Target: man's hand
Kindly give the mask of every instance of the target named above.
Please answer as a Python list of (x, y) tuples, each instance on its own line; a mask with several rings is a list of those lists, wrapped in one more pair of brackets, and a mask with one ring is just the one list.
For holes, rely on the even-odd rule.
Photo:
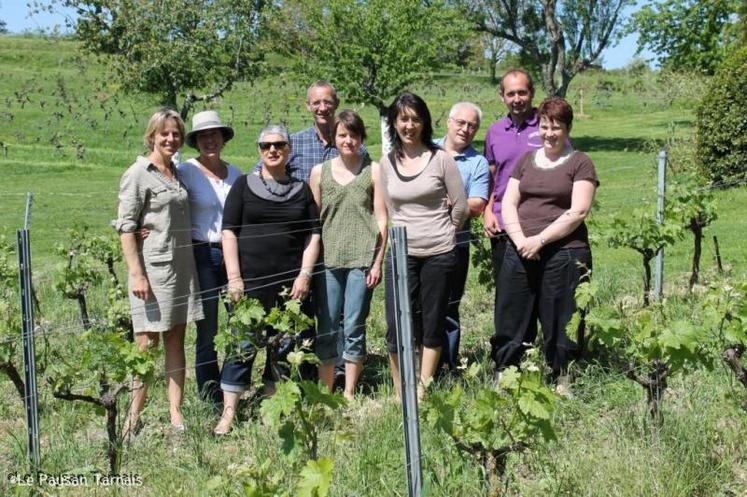
[(486, 208), (483, 212), (483, 217), (484, 233), (486, 237), (492, 238), (500, 234), (501, 230), (497, 218), (491, 209)]

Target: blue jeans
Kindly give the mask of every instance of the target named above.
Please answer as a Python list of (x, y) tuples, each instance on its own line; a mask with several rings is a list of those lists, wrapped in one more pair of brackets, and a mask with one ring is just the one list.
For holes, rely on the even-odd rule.
[(362, 362), (366, 355), (366, 346), (365, 323), (369, 313), (372, 290), (366, 287), (366, 272), (364, 268), (326, 268), (323, 274), (315, 279), (315, 296), (318, 302), (317, 307), (318, 326), (315, 352), (323, 363), (335, 362), (338, 356), (338, 342), (342, 336), (344, 341), (342, 356), (345, 361), (354, 362)]
[(220, 297), (220, 291), (227, 283), (222, 250), (203, 243), (197, 243), (193, 248), (195, 262), (201, 291), (204, 319), (196, 321), (195, 368), (196, 379), (199, 393), (203, 399), (217, 403), (222, 403), (222, 394), (219, 389), (220, 371), (214, 340), (218, 326), (218, 312)]

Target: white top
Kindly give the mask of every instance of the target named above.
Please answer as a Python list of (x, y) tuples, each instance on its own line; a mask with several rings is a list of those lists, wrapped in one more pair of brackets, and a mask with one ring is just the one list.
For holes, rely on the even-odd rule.
[(203, 169), (194, 158), (178, 165), (178, 175), (188, 191), (191, 219), (191, 236), (193, 240), (212, 242), (220, 242), (222, 237), (222, 222), (225, 200), (232, 185), (242, 174), (238, 168), (230, 164), (227, 165), (228, 175), (223, 180), (208, 176), (204, 173)]

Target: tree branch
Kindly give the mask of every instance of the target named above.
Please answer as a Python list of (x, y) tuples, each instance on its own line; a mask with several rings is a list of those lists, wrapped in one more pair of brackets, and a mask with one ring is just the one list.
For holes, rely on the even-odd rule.
[(101, 399), (96, 398), (88, 395), (74, 394), (68, 391), (59, 392), (55, 391), (57, 392), (53, 392), (53, 396), (58, 399), (67, 400), (87, 402), (96, 405), (100, 406), (105, 407)]

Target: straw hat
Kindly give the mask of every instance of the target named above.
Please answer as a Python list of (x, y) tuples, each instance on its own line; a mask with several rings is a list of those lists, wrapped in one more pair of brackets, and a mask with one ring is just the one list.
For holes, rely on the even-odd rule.
[(213, 129), (220, 129), (223, 135), (224, 141), (227, 142), (234, 137), (234, 131), (231, 127), (227, 126), (222, 123), (218, 114), (216, 111), (209, 110), (196, 113), (192, 119), (192, 129), (186, 136), (186, 144), (193, 148), (197, 148), (196, 143), (196, 136), (198, 132)]

